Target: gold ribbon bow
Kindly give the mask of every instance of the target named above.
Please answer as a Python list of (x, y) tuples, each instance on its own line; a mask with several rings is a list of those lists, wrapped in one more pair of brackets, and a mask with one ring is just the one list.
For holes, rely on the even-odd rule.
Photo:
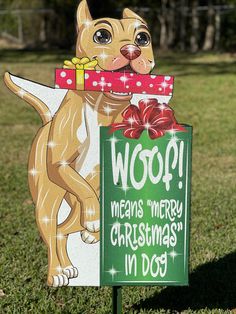
[(95, 58), (95, 60), (91, 60), (87, 57), (80, 58), (74, 57), (71, 61), (67, 60), (64, 61), (64, 65), (63, 68), (66, 69), (86, 70), (95, 70), (95, 68), (98, 64), (98, 62)]
[(76, 89), (79, 90), (84, 90), (85, 82), (85, 70), (95, 70), (95, 68), (98, 64), (98, 62), (96, 59), (92, 60), (91, 60), (87, 57), (79, 58), (75, 57), (70, 61), (68, 60), (64, 61), (64, 65), (63, 68), (66, 69), (72, 69), (76, 70)]

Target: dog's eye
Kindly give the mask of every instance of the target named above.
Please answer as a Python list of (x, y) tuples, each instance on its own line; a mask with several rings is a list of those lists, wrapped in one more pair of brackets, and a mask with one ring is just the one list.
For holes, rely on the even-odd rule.
[(150, 44), (151, 38), (150, 40), (150, 35), (148, 33), (144, 32), (139, 32), (141, 33), (138, 33), (136, 37), (135, 42), (138, 46), (146, 46)]
[(112, 35), (111, 34), (108, 30), (104, 29), (99, 29), (94, 35), (93, 39), (95, 43), (102, 44), (107, 44), (111, 43), (112, 39)]

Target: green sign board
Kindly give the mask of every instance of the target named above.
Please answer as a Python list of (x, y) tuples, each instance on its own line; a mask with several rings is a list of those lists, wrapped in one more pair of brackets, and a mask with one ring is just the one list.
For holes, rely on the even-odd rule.
[(101, 269), (101, 285), (188, 285), (189, 234), (190, 208), (191, 158), (191, 150), (192, 128), (186, 125), (187, 132), (170, 132), (155, 140), (150, 139), (147, 132), (143, 133), (139, 140), (125, 138), (120, 130), (110, 135), (109, 128), (101, 127), (100, 132), (101, 144), (100, 148), (101, 164)]

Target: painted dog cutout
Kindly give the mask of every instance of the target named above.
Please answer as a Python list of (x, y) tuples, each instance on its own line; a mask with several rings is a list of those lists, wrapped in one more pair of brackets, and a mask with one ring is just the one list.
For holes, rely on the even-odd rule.
[[(29, 184), (32, 197), (36, 207), (36, 220), (41, 235), (48, 249), (48, 271), (47, 282), (49, 286), (82, 285), (99, 285), (99, 228), (100, 224), (99, 201), (100, 196), (99, 167), (99, 128), (121, 120), (121, 113), (130, 103), (132, 96), (128, 93), (100, 92), (84, 92), (61, 90), (55, 90), (5, 73), (4, 79), (8, 88), (35, 108), (42, 118), (43, 125), (39, 130), (33, 142), (29, 159)], [(81, 58), (86, 56), (91, 60), (97, 59), (98, 63), (96, 70), (121, 71), (130, 71), (142, 74), (149, 74), (154, 66), (154, 60), (150, 34), (146, 22), (139, 16), (129, 9), (125, 9), (121, 20), (106, 18), (92, 20), (86, 1), (82, 0), (78, 7), (77, 16), (78, 37), (76, 47), (76, 57)], [(77, 252), (75, 247), (71, 246), (70, 237), (79, 234), (81, 245)], [(83, 266), (79, 267), (71, 260), (80, 260), (83, 255), (83, 249), (85, 253)], [(60, 213), (65, 206), (67, 213), (60, 218)], [(94, 257), (96, 261), (96, 271), (92, 267)], [(96, 246), (97, 253), (93, 256), (93, 251)], [(86, 269), (86, 274), (81, 272)], [(72, 278), (78, 278), (78, 282)], [(80, 277), (85, 279), (80, 281)], [(90, 278), (86, 282), (86, 277)]]

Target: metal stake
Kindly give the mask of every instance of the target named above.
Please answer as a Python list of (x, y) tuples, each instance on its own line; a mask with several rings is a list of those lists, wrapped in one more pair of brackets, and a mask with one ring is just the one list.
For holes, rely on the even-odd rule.
[(120, 286), (113, 286), (112, 289), (112, 313), (115, 314), (122, 314), (122, 287)]

